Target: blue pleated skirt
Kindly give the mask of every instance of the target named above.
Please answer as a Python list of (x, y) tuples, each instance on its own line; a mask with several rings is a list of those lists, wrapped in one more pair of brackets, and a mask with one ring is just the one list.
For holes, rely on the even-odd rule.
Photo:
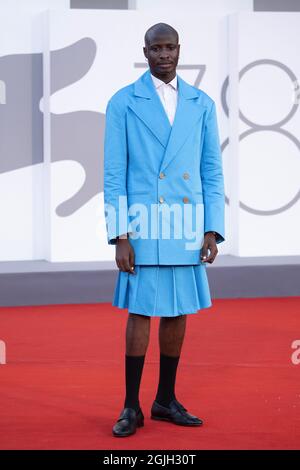
[(135, 270), (136, 274), (132, 274), (119, 270), (115, 286), (112, 305), (123, 309), (128, 307), (128, 313), (135, 313), (150, 316), (169, 317), (173, 317), (185, 314), (197, 313), (201, 309), (209, 307), (212, 305), (208, 281), (206, 271), (206, 265), (201, 264), (199, 265), (135, 265)]

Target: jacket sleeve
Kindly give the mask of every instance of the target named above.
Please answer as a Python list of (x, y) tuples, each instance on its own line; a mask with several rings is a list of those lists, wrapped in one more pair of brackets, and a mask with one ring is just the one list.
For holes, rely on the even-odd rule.
[(217, 235), (216, 242), (221, 244), (225, 239), (225, 200), (224, 181), (222, 165), (222, 159), (217, 120), (215, 102), (213, 101), (207, 116), (204, 128), (204, 135), (201, 159), (200, 170), (202, 184), (204, 208), (204, 232), (215, 231)]
[(133, 231), (128, 218), (127, 191), (126, 185), (127, 175), (127, 146), (126, 123), (126, 115), (119, 103), (114, 102), (110, 99), (106, 108), (106, 120), (104, 140), (104, 204), (107, 239), (108, 244), (115, 245), (117, 236)]

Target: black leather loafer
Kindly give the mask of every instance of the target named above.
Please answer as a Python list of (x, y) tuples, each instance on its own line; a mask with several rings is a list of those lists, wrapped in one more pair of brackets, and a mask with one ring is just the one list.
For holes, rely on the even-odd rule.
[(133, 434), (136, 432), (136, 428), (144, 426), (144, 416), (141, 409), (137, 412), (132, 408), (124, 408), (121, 413), (116, 423), (113, 427), (112, 431), (114, 436), (119, 437), (125, 437)]
[(168, 421), (178, 425), (187, 426), (200, 426), (203, 424), (203, 420), (187, 412), (187, 409), (180, 403), (175, 399), (170, 402), (169, 407), (164, 407), (154, 400), (151, 410), (151, 419), (164, 421)]

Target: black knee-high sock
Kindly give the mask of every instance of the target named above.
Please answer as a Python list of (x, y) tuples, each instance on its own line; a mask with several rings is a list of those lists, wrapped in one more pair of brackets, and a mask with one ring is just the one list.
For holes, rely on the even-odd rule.
[(172, 400), (176, 398), (175, 393), (175, 387), (176, 373), (179, 360), (180, 356), (172, 357), (174, 356), (168, 356), (160, 353), (160, 366), (159, 381), (157, 393), (155, 400), (160, 404), (167, 407)]
[(139, 400), (139, 391), (142, 374), (145, 359), (145, 355), (139, 356), (130, 356), (125, 354), (125, 367), (126, 389), (126, 395), (124, 405), (124, 407), (128, 407), (133, 408), (138, 411), (140, 407)]

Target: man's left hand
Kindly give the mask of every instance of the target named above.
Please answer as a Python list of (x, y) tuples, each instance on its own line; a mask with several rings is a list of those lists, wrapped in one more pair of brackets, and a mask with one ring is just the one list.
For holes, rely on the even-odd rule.
[[(218, 251), (215, 234), (212, 232), (206, 232), (204, 236), (204, 242), (201, 251), (201, 261), (204, 262), (213, 263), (213, 262), (217, 255)], [(209, 256), (208, 254), (208, 249), (210, 252)]]

